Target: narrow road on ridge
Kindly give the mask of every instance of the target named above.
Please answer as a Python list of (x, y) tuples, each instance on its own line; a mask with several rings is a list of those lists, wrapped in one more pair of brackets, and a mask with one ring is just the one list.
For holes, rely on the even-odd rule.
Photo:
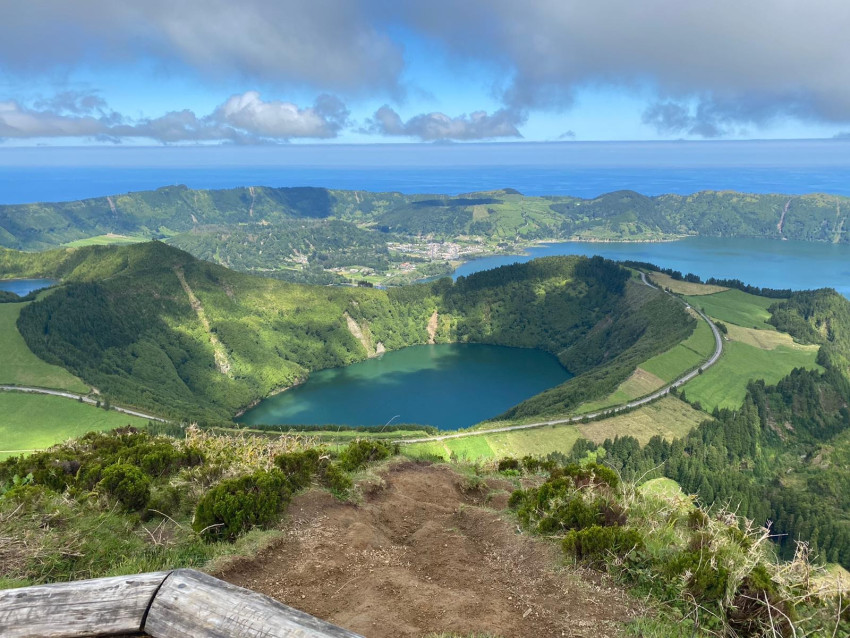
[[(596, 412), (569, 417), (518, 425), (468, 431), (458, 433), (417, 438), (399, 439), (393, 442), (404, 444), (439, 441), (491, 433), (497, 433), (543, 427), (553, 425), (575, 423), (580, 422), (585, 419), (593, 419), (603, 415), (612, 416), (620, 412), (647, 404), (669, 393), (671, 389), (680, 387), (717, 362), (722, 353), (722, 338), (719, 330), (715, 325), (702, 311), (692, 307), (685, 301), (665, 290), (664, 292), (698, 314), (710, 327), (715, 339), (715, 351), (706, 362), (656, 391), (648, 395), (617, 406), (613, 406)], [(660, 289), (648, 281), (644, 272), (639, 271), (642, 283), (651, 288), (658, 290)]]
[[(8, 391), (49, 395), (78, 400), (93, 405), (97, 405), (98, 400), (87, 396), (64, 391), (25, 386), (7, 385), (0, 385), (0, 391)], [(117, 412), (150, 420), (162, 422), (166, 422), (165, 419), (134, 410), (113, 405), (109, 408)]]

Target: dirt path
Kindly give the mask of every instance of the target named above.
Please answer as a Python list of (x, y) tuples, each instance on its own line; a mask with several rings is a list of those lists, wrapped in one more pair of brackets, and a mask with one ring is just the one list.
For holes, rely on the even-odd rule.
[(196, 296), (186, 280), (182, 267), (175, 266), (174, 271), (190, 302), (191, 306), (207, 334), (213, 349), (216, 366), (220, 373), (231, 377), (232, 363), (224, 347), (216, 335), (212, 330), (200, 300)]
[(777, 229), (780, 234), (784, 233), (783, 232), (784, 224), (786, 215), (790, 206), (792, 200), (790, 198), (785, 205), (783, 210), (779, 221), (777, 224)]
[[(341, 503), (326, 493), (312, 492), (299, 496), (290, 507), (285, 539), (253, 559), (234, 564), (215, 575), (268, 596), (371, 638), (407, 638), (437, 632), (456, 632), (462, 635), (487, 632), (505, 638), (562, 636), (603, 638), (616, 636), (621, 622), (637, 614), (637, 606), (624, 592), (605, 583), (599, 574), (558, 567), (562, 560), (557, 544), (519, 534), (508, 514), (483, 507), (486, 496), (483, 492), (463, 493), (463, 479), (448, 467), (402, 462), (383, 473), (384, 484), (365, 496), (362, 506)], [(503, 481), (490, 481), (491, 508), (504, 508), (511, 485)]]

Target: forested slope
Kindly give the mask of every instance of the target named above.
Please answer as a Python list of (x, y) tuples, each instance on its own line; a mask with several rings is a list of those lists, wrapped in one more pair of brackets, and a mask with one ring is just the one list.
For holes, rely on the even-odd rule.
[[(670, 443), (656, 436), (642, 450), (636, 440), (626, 437), (605, 441), (603, 455), (608, 463), (630, 476), (650, 478), (660, 474), (678, 481), (686, 492), (697, 494), (704, 505), (728, 508), (761, 524), (770, 523), (784, 558), (793, 557), (797, 540), (809, 542), (819, 558), (850, 567), (850, 370), (847, 355), (850, 340), (850, 301), (827, 289), (799, 293), (770, 307), (772, 324), (801, 340), (821, 344), (819, 361), (826, 369), (822, 372), (799, 369), (772, 387), (760, 382), (750, 383), (744, 403), (738, 410), (721, 410), (689, 435)], [(596, 446), (580, 441), (573, 453), (580, 457)]]
[[(573, 372), (599, 374), (589, 386), (571, 379), (546, 406), (526, 406), (524, 414), (565, 410), (581, 400), (604, 393), (631, 373), (641, 356), (663, 351), (689, 335), (696, 323), (676, 302), (657, 291), (629, 280), (628, 271), (602, 258), (554, 257), (461, 278), (387, 290), (363, 288), (305, 286), (237, 273), (200, 260), (158, 241), (134, 246), (54, 251), (37, 256), (19, 253), (21, 273), (66, 277), (64, 286), (24, 309), (17, 325), (32, 350), (46, 361), (64, 366), (113, 399), (179, 418), (228, 419), (239, 409), (281, 387), (302, 381), (312, 370), (349, 364), (375, 353), (379, 343), (387, 350), (433, 341), (486, 343), (540, 348), (553, 353)], [(427, 326), (437, 312), (437, 327), (432, 337)], [(8, 252), (2, 257), (14, 267), (16, 253)]]

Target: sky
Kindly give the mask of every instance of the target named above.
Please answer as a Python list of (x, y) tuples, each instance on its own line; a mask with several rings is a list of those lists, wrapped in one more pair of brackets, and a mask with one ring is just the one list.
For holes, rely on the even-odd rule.
[(109, 0), (0, 0), (0, 146), (103, 146), (321, 143), (325, 144), (678, 140), (817, 139), (850, 136), (850, 4), (844, 0), (641, 0), (239, 0), (147, 0), (138, 3)]

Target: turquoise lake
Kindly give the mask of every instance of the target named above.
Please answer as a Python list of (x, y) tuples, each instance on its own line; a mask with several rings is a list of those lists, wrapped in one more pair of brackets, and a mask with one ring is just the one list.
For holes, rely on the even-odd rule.
[(469, 426), (500, 414), (521, 401), (572, 377), (552, 355), (536, 350), (473, 344), (443, 344), (428, 346), (413, 346), (345, 367), (319, 371), (312, 374), (305, 383), (265, 400), (237, 420), (247, 424), (339, 424), (357, 426), (411, 423), (433, 425), (443, 429), (455, 429)]
[(9, 291), (21, 296), (26, 296), (29, 292), (51, 286), (57, 283), (55, 280), (47, 279), (14, 279), (12, 280), (0, 280), (0, 290)]
[(703, 278), (739, 279), (748, 284), (771, 288), (800, 290), (830, 287), (850, 298), (850, 245), (809, 242), (760, 239), (689, 238), (674, 242), (640, 243), (612, 242), (608, 243), (568, 242), (541, 245), (530, 249), (527, 255), (513, 255), (482, 258), (465, 263), (455, 271), (454, 276), (465, 276), (478, 271), (549, 255), (601, 255), (609, 259), (645, 261), (686, 273), (691, 272)]

